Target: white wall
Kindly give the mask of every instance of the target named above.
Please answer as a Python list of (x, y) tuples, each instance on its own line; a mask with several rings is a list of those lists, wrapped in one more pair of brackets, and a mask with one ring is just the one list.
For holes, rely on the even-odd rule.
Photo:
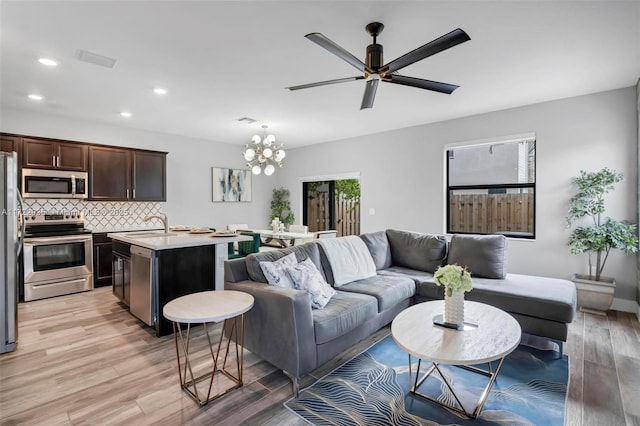
[(4, 132), (146, 149), (165, 151), (169, 153), (167, 157), (167, 201), (162, 208), (167, 215), (171, 224), (223, 227), (230, 223), (246, 223), (253, 227), (265, 227), (269, 222), (271, 191), (274, 182), (263, 176), (253, 177), (252, 202), (246, 203), (212, 203), (211, 198), (211, 167), (245, 168), (241, 146), (108, 125), (99, 123), (76, 120), (52, 114), (40, 114), (16, 110), (2, 109), (0, 113), (0, 131)]
[[(362, 192), (362, 233), (392, 228), (432, 233), (444, 233), (444, 144), (536, 132), (537, 140), (537, 180), (536, 241), (509, 240), (508, 272), (567, 278), (575, 272), (586, 273), (587, 256), (572, 256), (566, 244), (569, 233), (564, 220), (572, 192), (571, 179), (582, 169), (594, 171), (606, 166), (624, 173), (625, 178), (607, 198), (607, 214), (617, 219), (635, 221), (637, 217), (636, 188), (637, 176), (637, 122), (635, 88), (631, 87), (612, 91), (544, 103), (485, 114), (290, 150), (284, 168), (278, 171), (278, 183), (291, 190), (293, 207), (297, 217), (301, 215), (301, 178), (308, 176), (360, 172)], [(618, 282), (616, 297), (636, 301), (636, 257), (612, 251), (605, 269), (605, 275), (615, 275)], [(375, 215), (369, 215), (369, 208), (375, 208)]]

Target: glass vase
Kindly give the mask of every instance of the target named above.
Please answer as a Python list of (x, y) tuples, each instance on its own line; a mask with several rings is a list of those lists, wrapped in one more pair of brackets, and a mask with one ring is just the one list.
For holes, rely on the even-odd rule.
[(444, 302), (444, 322), (457, 325), (462, 325), (464, 321), (464, 292), (447, 289), (446, 288)]

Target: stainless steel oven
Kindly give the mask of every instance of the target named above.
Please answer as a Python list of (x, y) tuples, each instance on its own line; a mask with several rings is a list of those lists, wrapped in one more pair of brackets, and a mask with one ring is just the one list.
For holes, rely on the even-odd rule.
[[(35, 219), (31, 218), (24, 238), (24, 300), (28, 301), (89, 290), (93, 289), (92, 235), (77, 223), (70, 226), (60, 222), (56, 225), (37, 225), (45, 221), (44, 217), (61, 217), (57, 215), (45, 215)], [(61, 219), (48, 219), (53, 221), (64, 222), (64, 214)]]

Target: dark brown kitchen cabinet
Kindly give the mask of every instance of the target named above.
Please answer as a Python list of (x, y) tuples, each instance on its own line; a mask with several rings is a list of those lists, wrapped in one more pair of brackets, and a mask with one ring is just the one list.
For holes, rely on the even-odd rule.
[(24, 168), (35, 168), (58, 169), (74, 171), (87, 171), (88, 149), (87, 145), (79, 143), (68, 143), (59, 141), (44, 139), (37, 139), (23, 138), (23, 159), (22, 163)]
[(17, 152), (19, 157), (21, 157), (21, 146), (22, 138), (18, 136), (0, 135), (0, 151), (9, 152)]
[(110, 238), (108, 238), (106, 233), (97, 233), (93, 235), (93, 265), (94, 287), (112, 286), (112, 243)]
[(132, 153), (132, 196), (135, 201), (166, 201), (166, 154), (160, 153), (134, 150)]
[(130, 199), (130, 151), (125, 149), (91, 146), (89, 152), (89, 198), (92, 200), (116, 200), (125, 201)]
[(89, 153), (90, 160), (89, 171), (89, 199), (94, 200), (135, 201), (166, 201), (166, 154), (157, 152), (92, 146)]

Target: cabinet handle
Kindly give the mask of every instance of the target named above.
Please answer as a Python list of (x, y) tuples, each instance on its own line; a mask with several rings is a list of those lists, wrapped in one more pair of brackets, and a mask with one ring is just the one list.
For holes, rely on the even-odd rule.
[(133, 197), (131, 198), (135, 199), (136, 197), (136, 191), (134, 187), (133, 189), (132, 193), (133, 191)]
[(57, 158), (57, 167), (60, 167), (60, 156), (55, 157)]
[(130, 198), (129, 195), (129, 189), (127, 189), (126, 192), (126, 198), (129, 199)]
[(52, 166), (55, 167), (56, 167), (56, 158), (55, 154), (52, 158)]

